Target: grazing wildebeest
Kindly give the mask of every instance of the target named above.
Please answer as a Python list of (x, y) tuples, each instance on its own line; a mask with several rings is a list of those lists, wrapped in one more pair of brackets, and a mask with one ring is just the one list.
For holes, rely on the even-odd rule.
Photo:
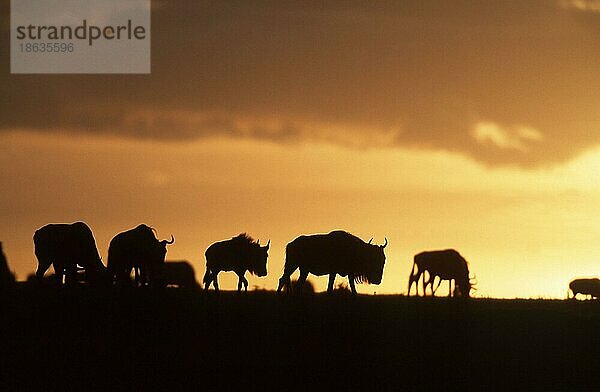
[(163, 267), (168, 245), (173, 243), (175, 238), (171, 235), (171, 241), (165, 240), (160, 241), (155, 237), (154, 229), (144, 224), (141, 224), (134, 228), (117, 234), (110, 242), (108, 253), (108, 268), (110, 276), (114, 279), (116, 278), (118, 284), (125, 285), (130, 284), (130, 279), (131, 271), (134, 270), (135, 278), (135, 285), (145, 285), (147, 282), (150, 286), (157, 287), (165, 286), (162, 277)]
[(199, 283), (196, 281), (194, 267), (187, 261), (166, 261), (163, 267), (163, 277), (165, 285), (173, 285), (182, 288), (199, 288)]
[(596, 278), (591, 278), (587, 279), (575, 279), (569, 283), (569, 289), (572, 293), (575, 299), (577, 294), (581, 294), (590, 296), (593, 298), (600, 298), (600, 279)]
[(267, 261), (270, 239), (264, 247), (243, 232), (239, 235), (230, 239), (214, 243), (208, 247), (205, 253), (206, 261), (206, 272), (204, 276), (203, 281), (206, 290), (208, 290), (211, 282), (217, 292), (219, 289), (217, 277), (219, 272), (224, 271), (234, 271), (238, 276), (238, 293), (244, 285), (244, 290), (247, 292), (248, 282), (244, 275), (248, 270), (251, 274), (263, 277), (267, 275)]
[(14, 274), (10, 271), (7, 260), (2, 248), (2, 244), (0, 241), (0, 289), (7, 287), (13, 284), (15, 280)]
[(36, 273), (37, 280), (42, 282), (44, 274), (51, 264), (53, 265), (57, 281), (61, 286), (65, 275), (65, 283), (75, 283), (77, 279), (78, 264), (85, 270), (87, 281), (91, 284), (107, 283), (107, 274), (98, 252), (93, 234), (88, 225), (83, 222), (76, 222), (71, 224), (49, 224), (37, 230), (34, 235), (35, 254), (38, 260), (38, 267)]
[(359, 238), (344, 231), (333, 231), (327, 234), (304, 235), (297, 238), (288, 244), (286, 248), (286, 258), (284, 272), (279, 281), (278, 292), (285, 288), (289, 291), (290, 283), (290, 276), (296, 269), (300, 269), (299, 283), (305, 282), (309, 273), (318, 276), (329, 275), (328, 294), (333, 291), (336, 274), (347, 277), (353, 294), (356, 294), (355, 282), (377, 284), (381, 283), (385, 260), (384, 249), (387, 245), (387, 238), (383, 245), (377, 245), (366, 243)]
[[(423, 287), (424, 295), (426, 295), (426, 286), (431, 285), (432, 295), (434, 295), (442, 280), (449, 280), (449, 296), (458, 296), (469, 297), (473, 284), (469, 276), (468, 263), (456, 250), (450, 249), (445, 250), (422, 252), (414, 256), (414, 261), (410, 277), (409, 276), (408, 295), (414, 282), (418, 296), (418, 283), (420, 278), (423, 277)], [(433, 287), (436, 278), (440, 279), (436, 288)], [(455, 280), (455, 288), (453, 293), (452, 289), (452, 281)], [(424, 274), (426, 270), (429, 275), (429, 280), (426, 279)]]

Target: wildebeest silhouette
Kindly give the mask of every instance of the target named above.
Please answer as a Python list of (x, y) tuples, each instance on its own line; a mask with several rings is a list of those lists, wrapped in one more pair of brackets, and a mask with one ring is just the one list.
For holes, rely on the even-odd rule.
[(238, 286), (237, 290), (241, 292), (242, 284), (247, 292), (248, 282), (244, 275), (248, 270), (251, 274), (263, 277), (267, 275), (267, 262), (268, 252), (270, 245), (270, 239), (265, 246), (260, 246), (259, 242), (253, 240), (248, 234), (243, 233), (230, 239), (214, 243), (208, 247), (205, 252), (206, 262), (206, 272), (204, 276), (203, 281), (206, 290), (208, 290), (211, 282), (217, 292), (219, 290), (218, 281), (218, 273), (222, 271), (234, 271), (238, 276)]
[(13, 284), (15, 280), (14, 274), (10, 271), (6, 257), (3, 251), (2, 243), (0, 241), (0, 289), (7, 287)]
[(52, 263), (57, 281), (62, 286), (63, 276), (65, 277), (65, 283), (76, 283), (77, 277), (78, 265), (85, 269), (88, 282), (92, 284), (101, 284), (107, 282), (107, 274), (98, 252), (92, 231), (85, 222), (76, 222), (71, 224), (48, 224), (37, 230), (33, 236), (36, 257), (38, 261), (38, 267), (36, 273), (38, 280), (42, 282), (44, 274)]
[(188, 261), (182, 260), (180, 261), (166, 261), (163, 267), (163, 280), (166, 285), (173, 285), (182, 288), (199, 288), (200, 286), (195, 277), (195, 271), (192, 265)]
[(116, 280), (119, 285), (126, 285), (130, 284), (130, 280), (131, 271), (134, 270), (135, 278), (135, 286), (148, 284), (154, 287), (160, 287), (164, 286), (164, 282), (162, 278), (163, 267), (168, 245), (175, 241), (171, 234), (171, 240), (162, 240), (160, 241), (156, 238), (154, 229), (144, 224), (141, 224), (134, 228), (117, 234), (111, 241), (109, 245), (108, 256), (108, 269), (111, 277)]
[(356, 294), (355, 282), (379, 284), (381, 283), (385, 260), (384, 249), (387, 245), (387, 238), (383, 245), (377, 245), (366, 243), (359, 238), (344, 231), (333, 231), (327, 234), (304, 235), (297, 238), (288, 244), (286, 248), (286, 258), (284, 272), (279, 281), (278, 292), (285, 288), (290, 289), (290, 276), (296, 269), (300, 269), (299, 283), (305, 281), (309, 273), (318, 276), (329, 275), (328, 294), (333, 291), (336, 274), (347, 277), (353, 294)]
[[(576, 298), (577, 294), (581, 294), (589, 296), (592, 298), (600, 298), (600, 279), (596, 278), (582, 278), (572, 280), (569, 284), (569, 291), (572, 292), (572, 297)], [(569, 298), (569, 293), (567, 293), (567, 294)]]
[[(431, 286), (432, 295), (434, 295), (442, 280), (449, 280), (449, 296), (458, 296), (469, 297), (473, 284), (469, 276), (468, 263), (455, 249), (447, 249), (447, 250), (429, 251), (422, 252), (414, 256), (414, 260), (412, 270), (409, 277), (408, 292), (408, 296), (414, 283), (416, 286), (416, 291), (418, 296), (418, 283), (421, 277), (423, 277), (423, 291), (425, 296), (427, 285)], [(454, 293), (452, 290), (452, 282), (454, 279), (455, 285)], [(433, 286), (437, 277), (439, 281), (436, 287)], [(429, 273), (429, 280), (426, 279), (425, 272)]]

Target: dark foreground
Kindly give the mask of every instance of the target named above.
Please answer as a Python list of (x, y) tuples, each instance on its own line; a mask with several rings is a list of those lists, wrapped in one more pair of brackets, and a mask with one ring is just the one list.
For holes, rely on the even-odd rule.
[(427, 300), (393, 296), (345, 296), (279, 297), (269, 292), (253, 292), (246, 295), (205, 293), (172, 289), (159, 293), (148, 290), (117, 291), (76, 288), (60, 290), (23, 285), (1, 295), (2, 324), (0, 328), (0, 389), (75, 390), (206, 390), (223, 389), (259, 390), (268, 389), (291, 390), (333, 387), (337, 390), (447, 390), (451, 387), (460, 390), (599, 390), (600, 384), (600, 303), (589, 301)]

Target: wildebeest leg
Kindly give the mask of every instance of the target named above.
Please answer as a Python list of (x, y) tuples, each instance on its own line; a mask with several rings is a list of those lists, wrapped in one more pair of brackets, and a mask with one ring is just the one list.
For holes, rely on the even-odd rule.
[(208, 290), (212, 281), (212, 275), (208, 267), (203, 278), (203, 281), (205, 290)]
[(63, 263), (59, 261), (54, 261), (53, 265), (55, 272), (56, 281), (59, 286), (62, 286), (63, 281), (64, 269), (64, 265)]
[(348, 279), (352, 294), (355, 295), (356, 295), (356, 290), (355, 286), (354, 275), (349, 274), (348, 277)]
[(38, 258), (38, 267), (36, 271), (36, 277), (39, 283), (40, 282), (42, 281), (45, 273), (48, 269), (52, 263), (52, 262), (46, 259), (42, 259)]
[(410, 296), (410, 292), (413, 284), (416, 282), (416, 294), (418, 297), (418, 283), (420, 275), (420, 271), (418, 271), (418, 268), (414, 262), (413, 265), (409, 279), (408, 289), (407, 296)]
[(236, 273), (238, 276), (238, 284), (237, 291), (240, 292), (242, 288), (243, 282), (243, 273)]
[(429, 280), (431, 276), (430, 276), (429, 272), (424, 271), (422, 275), (422, 280), (423, 296), (427, 297), (427, 291), (426, 291), (428, 283)]
[(238, 292), (240, 292), (242, 288), (243, 286), (244, 288), (244, 290), (247, 291), (248, 283), (247, 279), (245, 277), (245, 271), (240, 271), (242, 272), (236, 272), (236, 273), (238, 276)]
[(301, 269), (297, 284), (297, 287), (298, 293), (302, 293), (305, 283), (307, 279), (308, 273), (309, 272)]
[(420, 271), (415, 272), (413, 267), (413, 271), (409, 277), (408, 294), (406, 295), (410, 296), (410, 292), (413, 285), (414, 284), (416, 288), (416, 295), (419, 296), (419, 281), (422, 275)]
[(283, 274), (279, 281), (277, 292), (279, 294), (284, 287), (289, 292), (291, 286), (291, 282), (290, 277), (293, 272), (295, 272), (296, 267), (293, 270), (289, 269), (285, 269)]
[(331, 273), (329, 276), (328, 288), (327, 292), (330, 293), (334, 292), (333, 291), (335, 281), (336, 273)]
[[(429, 274), (426, 280), (424, 276), (424, 296), (426, 296), (427, 290), (428, 285), (432, 296), (434, 296), (433, 286), (432, 283), (431, 279), (432, 279), (432, 276)], [(435, 277), (433, 277), (434, 281), (435, 279)]]
[(452, 297), (452, 281), (454, 280), (450, 279), (449, 280), (449, 292), (448, 297)]
[(428, 273), (427, 275), (424, 273), (423, 272), (421, 284), (422, 282), (423, 296), (426, 297), (427, 295), (427, 288), (429, 284), (429, 280), (431, 277)]
[(212, 275), (212, 279), (215, 290), (217, 292), (219, 291), (218, 280), (218, 272), (220, 271), (215, 271)]
[[(437, 283), (437, 285), (434, 289), (433, 286), (432, 284), (432, 290), (434, 295), (435, 293), (441, 284), (442, 283), (442, 279), (441, 277)], [(435, 282), (435, 276), (434, 278), (434, 284)]]

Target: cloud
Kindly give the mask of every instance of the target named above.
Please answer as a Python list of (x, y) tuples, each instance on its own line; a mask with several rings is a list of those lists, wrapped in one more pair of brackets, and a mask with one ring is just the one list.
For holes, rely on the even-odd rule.
[[(108, 134), (173, 142), (217, 136), (258, 139), (278, 143), (323, 141), (353, 147), (417, 148), (459, 152), (490, 165), (547, 165), (566, 160), (600, 143), (600, 115), (596, 109), (600, 96), (600, 82), (595, 73), (600, 67), (599, 14), (579, 11), (580, 7), (545, 1), (470, 2), (400, 1), (330, 3), (323, 5), (289, 2), (186, 1), (161, 3), (152, 10), (152, 75), (9, 75), (7, 50), (0, 52), (0, 131), (19, 129)], [(474, 131), (482, 122), (496, 124), (495, 130)], [(0, 36), (0, 48), (8, 48), (8, 34)], [(6, 20), (7, 6), (0, 9)]]
[(600, 1), (596, 0), (562, 0), (560, 3), (563, 7), (576, 9), (580, 11), (600, 12)]
[(475, 139), (482, 144), (490, 143), (501, 149), (510, 149), (525, 152), (530, 148), (529, 142), (538, 142), (543, 139), (543, 135), (538, 131), (532, 128), (526, 127), (517, 127), (514, 129), (509, 129), (503, 128), (492, 122), (479, 122), (475, 127), (472, 134)]

